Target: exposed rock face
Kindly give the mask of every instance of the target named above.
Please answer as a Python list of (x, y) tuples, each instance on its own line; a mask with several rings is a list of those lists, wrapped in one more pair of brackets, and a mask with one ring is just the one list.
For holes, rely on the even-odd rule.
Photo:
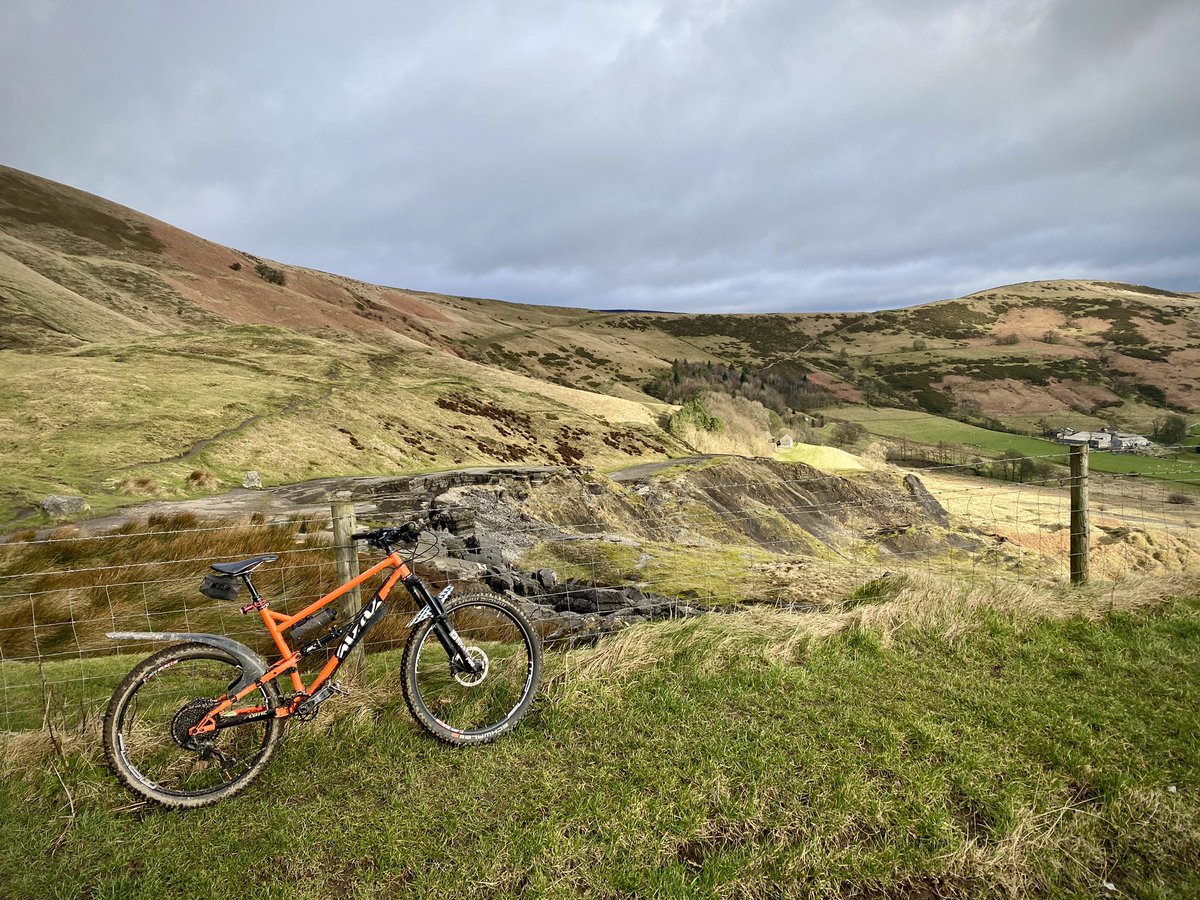
[(948, 527), (949, 521), (947, 512), (928, 490), (918, 477), (913, 474), (907, 474), (904, 478), (904, 485), (924, 512), (932, 519), (943, 527)]
[(528, 616), (548, 643), (564, 642), (578, 643), (640, 622), (697, 615), (706, 609), (694, 604), (686, 604), (673, 597), (645, 594), (636, 587), (605, 587), (571, 579), (560, 582), (553, 570), (547, 569), (526, 573), (504, 567), (489, 567), (483, 575), (484, 583), (496, 592), (509, 596)]
[(426, 487), (446, 488), (431, 499), (415, 502), (447, 551), (446, 563), (432, 562), (449, 577), (453, 566), (462, 578), (467, 572), (522, 607), (547, 642), (575, 644), (640, 622), (700, 614), (706, 608), (675, 597), (644, 593), (638, 586), (558, 578), (554, 570), (522, 571), (519, 562), (533, 548), (583, 541), (637, 549), (657, 543), (698, 547), (736, 545), (760, 547), (783, 561), (818, 558), (829, 549), (838, 554), (868, 545), (873, 552), (911, 556), (938, 553), (970, 542), (950, 529), (947, 513), (914, 475), (900, 483), (885, 475), (865, 475), (850, 479), (830, 476), (801, 465), (740, 458), (704, 457), (640, 467), (611, 479), (572, 469), (540, 470), (533, 479), (527, 471), (457, 473), (430, 480)]
[(58, 517), (78, 514), (91, 509), (85, 498), (73, 496), (47, 495), (39, 503), (40, 508), (50, 516)]
[(575, 587), (532, 598), (510, 595), (540, 633), (545, 643), (572, 646), (588, 642), (638, 623), (699, 615), (707, 610), (702, 607), (684, 604), (673, 598), (659, 597), (642, 597), (636, 589), (595, 588), (576, 583)]
[(247, 489), (261, 490), (263, 486), (259, 473), (256, 471), (250, 471), (245, 474), (243, 482), (243, 487)]

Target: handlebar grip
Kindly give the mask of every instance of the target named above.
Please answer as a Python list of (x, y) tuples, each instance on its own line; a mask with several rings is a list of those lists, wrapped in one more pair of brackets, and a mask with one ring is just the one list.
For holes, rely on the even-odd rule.
[(349, 536), (351, 540), (364, 540), (368, 539), (372, 537), (374, 533), (372, 532), (362, 532), (360, 533), (353, 533)]

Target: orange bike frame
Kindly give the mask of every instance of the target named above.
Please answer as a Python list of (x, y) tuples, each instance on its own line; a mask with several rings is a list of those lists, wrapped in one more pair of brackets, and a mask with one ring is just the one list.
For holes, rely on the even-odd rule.
[(327, 683), (344, 660), (336, 652), (318, 673), (310, 686), (306, 688), (297, 667), (302, 653), (291, 648), (285, 638), (283, 632), (384, 570), (394, 570), (378, 590), (372, 603), (385, 601), (397, 582), (408, 577), (412, 573), (398, 552), (393, 552), (367, 571), (340, 586), (293, 615), (288, 615), (269, 609), (265, 600), (256, 603), (265, 625), (281, 655), (280, 660), (269, 667), (263, 675), (231, 697), (227, 697), (215, 706), (200, 723), (188, 730), (192, 734), (211, 732), (217, 728), (216, 721), (219, 717), (251, 715), (266, 712), (265, 706), (231, 709), (236, 702), (286, 672), (290, 675), (294, 693), (290, 703), (275, 708), (273, 717), (284, 718), (295, 713), (298, 707)]

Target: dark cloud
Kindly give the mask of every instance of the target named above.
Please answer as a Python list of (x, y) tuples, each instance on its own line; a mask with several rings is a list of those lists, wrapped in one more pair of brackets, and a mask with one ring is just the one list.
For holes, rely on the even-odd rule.
[(46, 1), (11, 4), (0, 17), (0, 159), (104, 195), (211, 238), (284, 260), (396, 285), (525, 301), (606, 307), (748, 310), (863, 308), (929, 300), (1029, 278), (1094, 277), (1200, 290), (1200, 109), (1193, 96), (1200, 79), (1200, 7), (1193, 3), (1114, 0), (794, 3), (577, 0), (573, 2), (345, 3), (74, 4)]

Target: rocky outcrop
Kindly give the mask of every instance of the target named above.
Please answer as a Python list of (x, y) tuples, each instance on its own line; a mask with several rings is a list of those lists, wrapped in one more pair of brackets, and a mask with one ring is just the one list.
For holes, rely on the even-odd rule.
[(950, 529), (948, 515), (918, 479), (869, 474), (850, 479), (827, 475), (802, 465), (738, 458), (705, 457), (637, 468), (610, 480), (576, 469), (542, 470), (534, 482), (525, 473), (490, 471), (466, 478), (454, 472), (425, 484), (446, 488), (423, 505), (424, 516), (445, 556), (432, 562), (448, 577), (470, 577), (521, 605), (547, 641), (577, 643), (639, 622), (699, 614), (704, 608), (679, 598), (645, 593), (637, 586), (637, 563), (620, 572), (615, 585), (559, 578), (553, 570), (521, 571), (520, 561), (532, 552), (583, 541), (637, 548), (662, 544), (696, 547), (756, 546), (784, 560), (811, 559), (869, 546), (874, 553), (912, 557), (955, 549), (966, 540)]
[(903, 480), (905, 486), (914, 500), (929, 518), (942, 527), (949, 527), (949, 517), (943, 506), (936, 500), (917, 476), (911, 473), (906, 475)]
[[(701, 606), (683, 603), (675, 598), (644, 594), (635, 587), (599, 587), (579, 581), (564, 581), (547, 590), (535, 573), (511, 573), (502, 573), (512, 577), (514, 588), (505, 590), (535, 625), (546, 643), (574, 645), (616, 632), (637, 623), (699, 615), (707, 609)], [(488, 583), (494, 587), (507, 581), (497, 573), (489, 573)]]

